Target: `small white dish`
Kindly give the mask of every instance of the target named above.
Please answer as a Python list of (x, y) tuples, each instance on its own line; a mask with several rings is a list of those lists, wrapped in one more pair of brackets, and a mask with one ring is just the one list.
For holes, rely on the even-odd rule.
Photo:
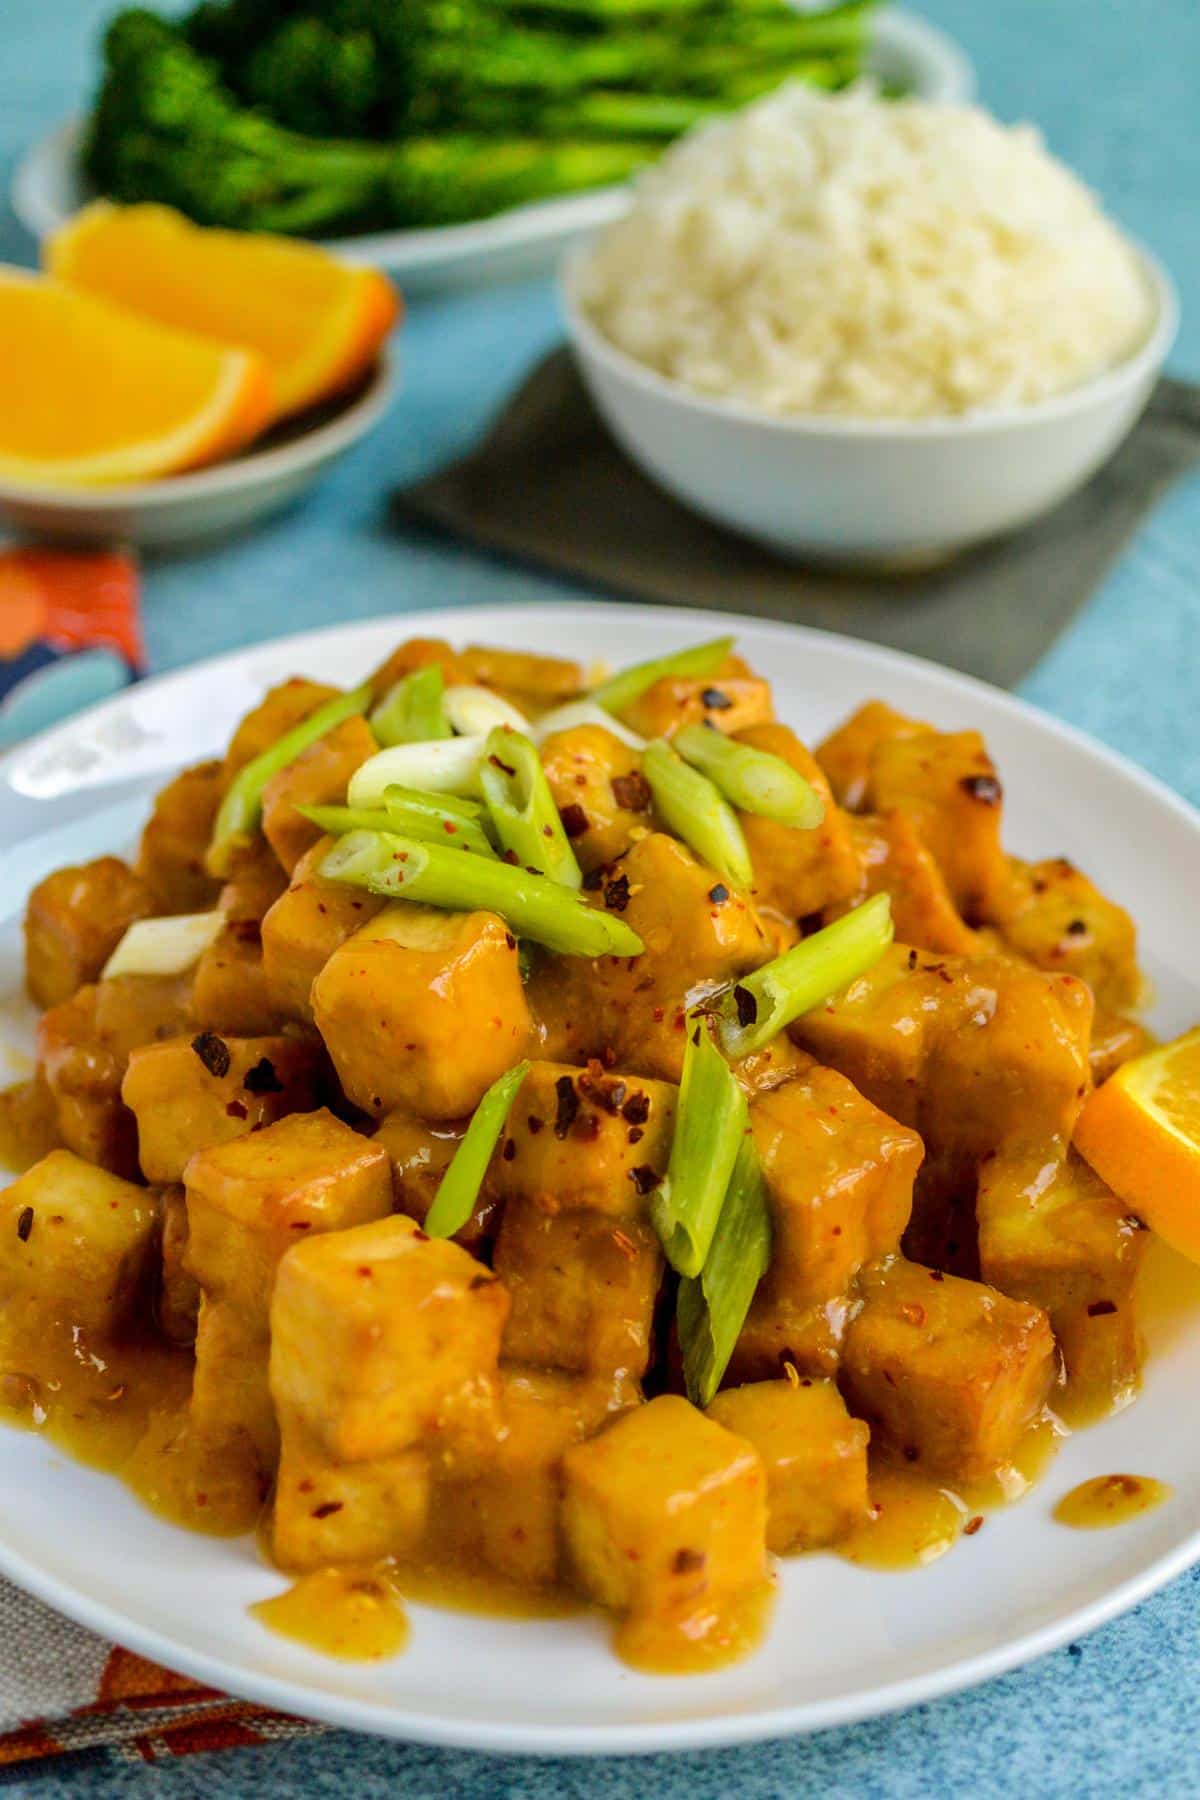
[(1028, 523), (1074, 492), (1108, 459), (1139, 418), (1174, 340), (1179, 319), (1176, 291), (1164, 268), (1142, 250), (1141, 258), (1156, 310), (1147, 339), (1124, 362), (1060, 396), (1029, 406), (910, 421), (809, 414), (774, 416), (738, 400), (701, 395), (636, 361), (604, 336), (577, 302), (578, 272), (587, 249), (581, 246), (566, 259), (560, 282), (560, 299), (574, 356), (595, 405), (621, 447), (661, 488), (703, 516), (787, 557), (846, 566), (911, 567), (933, 562)]
[(276, 429), (242, 454), (204, 468), (147, 482), (85, 489), (52, 488), (0, 479), (0, 522), (16, 531), (56, 542), (97, 544), (118, 543), (157, 547), (191, 544), (234, 531), (284, 507), (314, 484), (332, 462), (345, 453), (375, 425), (393, 397), (393, 365), (386, 349), (366, 378), (352, 392)]
[[(569, 244), (618, 217), (628, 204), (628, 188), (620, 187), (517, 208), (488, 219), (440, 228), (399, 230), (325, 241), (325, 247), (352, 261), (372, 263), (403, 279), (407, 292), (447, 284), (465, 285), (545, 270)], [(883, 85), (902, 87), (928, 100), (965, 101), (974, 97), (975, 73), (964, 52), (939, 29), (916, 16), (889, 7), (875, 19), (868, 69)], [(48, 236), (94, 195), (79, 171), (80, 120), (67, 120), (31, 146), (18, 165), (12, 181), (13, 210), (36, 238)]]
[[(1200, 1269), (1164, 1254), (1166, 1275), (1144, 1320), (1150, 1351), (1143, 1394), (1122, 1413), (1067, 1440), (1041, 1483), (937, 1562), (904, 1573), (876, 1572), (821, 1554), (783, 1561), (776, 1612), (762, 1648), (737, 1666), (683, 1679), (640, 1674), (615, 1660), (599, 1616), (530, 1620), (469, 1616), (413, 1604), (411, 1645), (397, 1659), (373, 1664), (334, 1663), (267, 1631), (246, 1610), (285, 1585), (248, 1539), (190, 1536), (143, 1509), (116, 1479), (77, 1464), (35, 1435), (0, 1429), (0, 1572), (81, 1624), (207, 1684), (330, 1725), (467, 1749), (548, 1755), (696, 1749), (830, 1727), (915, 1704), (996, 1675), (1074, 1640), (1134, 1605), (1200, 1559), (1200, 1435), (1189, 1429), (1200, 1370)], [(31, 1011), (21, 998), (21, 913), (29, 888), (54, 867), (130, 845), (156, 788), (182, 765), (217, 752), (239, 717), (271, 684), (295, 672), (351, 685), (410, 633), (546, 651), (561, 645), (585, 663), (639, 661), (727, 631), (772, 679), (778, 712), (810, 743), (871, 694), (942, 727), (981, 729), (1005, 778), (1007, 843), (1022, 856), (1068, 855), (1133, 911), (1157, 1004), (1149, 1025), (1169, 1037), (1200, 1017), (1200, 984), (1188, 895), (1200, 888), (1200, 815), (1160, 783), (1077, 732), (996, 689), (912, 657), (821, 632), (690, 609), (574, 602), (414, 612), (264, 644), (134, 686), (0, 759), (0, 1045), (16, 1051), (11, 1080), (28, 1071)], [(1081, 1480), (1124, 1469), (1172, 1484), (1170, 1502), (1115, 1531), (1071, 1532), (1052, 1519), (1055, 1501)]]

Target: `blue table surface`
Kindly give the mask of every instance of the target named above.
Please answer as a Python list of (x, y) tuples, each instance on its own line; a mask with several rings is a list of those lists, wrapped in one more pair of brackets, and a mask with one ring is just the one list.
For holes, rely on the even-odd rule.
[[(9, 1778), (40, 1795), (283, 1796), (434, 1794), (541, 1800), (557, 1795), (781, 1795), (1192, 1794), (1200, 1787), (1200, 1569), (1093, 1637), (980, 1689), (894, 1717), (805, 1739), (734, 1751), (630, 1762), (538, 1763), (391, 1745), (347, 1734), (118, 1771), (96, 1763)], [(323, 623), (427, 606), (570, 596), (564, 585), (397, 532), (386, 514), (389, 488), (430, 471), (466, 448), (559, 330), (549, 283), (539, 280), (414, 302), (403, 332), (404, 393), (388, 420), (305, 503), (265, 527), (204, 553), (150, 560), (145, 570), (145, 619), (151, 666), (162, 671), (229, 648)], [(1171, 367), (1200, 377), (1200, 6), (1190, 0), (920, 0), (921, 9), (957, 37), (977, 63), (982, 99), (1003, 118), (1032, 118), (1119, 218), (1169, 264), (1182, 290), (1184, 322)], [(1200, 539), (1200, 478), (1182, 483), (1145, 525), (1103, 590), (1022, 686), (1027, 697), (1127, 753), (1194, 800), (1200, 800), (1200, 589), (1194, 570)], [(91, 79), (97, 36), (111, 0), (0, 0), (0, 178), (5, 186), (20, 147), (79, 103)], [(0, 211), (0, 259), (32, 262), (34, 248), (5, 205)]]

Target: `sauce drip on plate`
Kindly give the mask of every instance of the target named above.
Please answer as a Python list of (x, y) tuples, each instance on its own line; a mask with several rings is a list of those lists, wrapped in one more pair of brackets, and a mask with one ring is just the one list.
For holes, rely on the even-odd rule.
[(1169, 1485), (1151, 1477), (1118, 1473), (1087, 1480), (1068, 1492), (1055, 1507), (1053, 1517), (1060, 1523), (1078, 1529), (1088, 1530), (1110, 1528), (1127, 1522), (1155, 1508), (1171, 1497), (1173, 1491)]
[(298, 1579), (282, 1593), (251, 1606), (250, 1612), (269, 1629), (321, 1654), (345, 1661), (368, 1662), (393, 1657), (405, 1647), (409, 1636), (408, 1619), (391, 1571), (387, 1567), (367, 1568), (342, 1567), (317, 1570)]

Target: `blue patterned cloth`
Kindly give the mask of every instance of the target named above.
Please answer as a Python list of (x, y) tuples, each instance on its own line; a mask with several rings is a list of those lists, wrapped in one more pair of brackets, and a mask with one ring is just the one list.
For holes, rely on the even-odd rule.
[[(815, 1794), (893, 1797), (1195, 1795), (1200, 1784), (1200, 1574), (1191, 1575), (1097, 1635), (977, 1691), (902, 1715), (804, 1740), (733, 1751), (631, 1762), (543, 1763), (405, 1748), (338, 1733), (303, 1742), (122, 1770), (100, 1762), (13, 1773), (12, 1785), (46, 1800), (68, 1795), (320, 1800), (325, 1796), (542, 1800), (574, 1795), (759, 1800)], [(404, 389), (392, 416), (302, 505), (261, 530), (201, 555), (153, 560), (145, 570), (145, 624), (151, 667), (162, 671), (254, 640), (328, 622), (417, 607), (564, 596), (566, 588), (440, 545), (404, 540), (387, 522), (386, 494), (464, 450), (523, 373), (558, 335), (547, 283), (527, 283), (415, 303), (403, 334)], [(1032, 117), (1124, 223), (1170, 264), (1183, 293), (1184, 325), (1172, 368), (1200, 377), (1200, 5), (1191, 0), (920, 0), (921, 8), (965, 44), (978, 66), (982, 98), (1004, 118)], [(1023, 687), (1029, 698), (1119, 748), (1189, 796), (1200, 801), (1200, 478), (1192, 477), (1145, 526), (1119, 570)], [(0, 0), (0, 173), (5, 175), (21, 144), (80, 103), (108, 0)], [(30, 261), (33, 248), (8, 214), (0, 214), (0, 257)]]

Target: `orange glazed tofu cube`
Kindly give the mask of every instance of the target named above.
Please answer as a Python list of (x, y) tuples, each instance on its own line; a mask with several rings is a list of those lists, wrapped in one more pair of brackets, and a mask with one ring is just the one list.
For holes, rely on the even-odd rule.
[(379, 748), (365, 718), (355, 716), (340, 723), (270, 779), (263, 793), (263, 831), (281, 866), (290, 874), (303, 855), (323, 836), (319, 828), (303, 817), (295, 808), (324, 804), (344, 804), (349, 777)]
[(240, 769), (272, 746), (283, 736), (323, 705), (337, 697), (340, 689), (299, 677), (292, 677), (270, 689), (261, 701), (241, 720), (228, 746), (223, 765), (223, 778), (226, 785)]
[(861, 1280), (861, 1308), (851, 1321), (845, 1339), (840, 1383), (851, 1410), (869, 1422), (874, 1443), (946, 1480), (968, 1483), (984, 1479), (1011, 1462), (1023, 1437), (1044, 1406), (1057, 1372), (1055, 1341), (1046, 1314), (1038, 1307), (1010, 1299), (983, 1284), (950, 1276), (898, 1258), (866, 1271)]
[(790, 1366), (801, 1378), (819, 1378), (836, 1374), (847, 1323), (854, 1304), (853, 1292), (823, 1302), (797, 1300), (785, 1293), (763, 1293), (761, 1283), (731, 1355), (725, 1379), (731, 1383), (753, 1383), (772, 1380), (786, 1374)]
[(369, 1564), (416, 1549), (424, 1535), (429, 1515), (432, 1486), (429, 1457), (422, 1448), (407, 1449), (391, 1456), (350, 1464), (331, 1458), (320, 1441), (297, 1416), (282, 1408), (279, 1417), (281, 1445), (271, 1514), (270, 1537), (273, 1559), (284, 1568), (300, 1570), (351, 1564)]
[(716, 674), (706, 678), (671, 676), (659, 678), (622, 712), (622, 718), (635, 731), (648, 739), (671, 735), (686, 724), (708, 724), (728, 734), (739, 733), (752, 726), (770, 721), (774, 717), (770, 686), (765, 679), (754, 674), (740, 657), (728, 656)]
[(278, 1406), (299, 1414), (332, 1459), (349, 1464), (389, 1456), (414, 1445), (448, 1449), (494, 1436), (497, 1423), (498, 1359), (509, 1299), (497, 1276), (452, 1242), (429, 1238), (408, 1217), (396, 1216), (295, 1244), (280, 1265), (271, 1306), (271, 1391)]
[(227, 924), (203, 953), (196, 966), (192, 997), (192, 1018), (200, 1030), (214, 1030), (244, 1036), (277, 1034), (288, 1018), (275, 1001), (264, 970), (259, 928), (251, 921)]
[(562, 704), (580, 695), (584, 685), (583, 672), (578, 662), (568, 659), (471, 644), (459, 654), (460, 675), (456, 679), (483, 684), (511, 696), (531, 710), (542, 710)]
[(827, 907), (850, 899), (859, 889), (860, 875), (848, 818), (835, 803), (824, 772), (793, 731), (781, 724), (764, 723), (736, 732), (737, 741), (780, 758), (799, 773), (815, 788), (825, 802), (825, 818), (812, 830), (799, 830), (758, 815), (738, 814), (754, 870), (756, 901), (792, 920), (803, 919)]
[(666, 1395), (621, 1414), (609, 1427), (565, 1452), (564, 1530), (573, 1571), (583, 1588), (603, 1605), (624, 1612), (677, 1619), (760, 1587), (766, 1574), (767, 1479), (761, 1460), (752, 1446), (677, 1396)]
[(215, 902), (219, 884), (206, 870), (205, 858), (224, 784), (224, 771), (220, 761), (209, 761), (184, 770), (157, 794), (150, 819), (143, 830), (135, 867), (153, 895), (156, 914), (188, 913), (209, 910)]
[(639, 829), (649, 829), (652, 800), (650, 788), (641, 772), (639, 754), (603, 726), (583, 725), (549, 734), (541, 745), (541, 758), (549, 787), (581, 868), (585, 873), (611, 862), (627, 850)]
[(494, 1266), (510, 1293), (512, 1306), (504, 1341), (504, 1355), (511, 1360), (585, 1374), (641, 1380), (650, 1358), (655, 1306), (664, 1266), (658, 1240), (648, 1223), (636, 1218), (612, 1218), (600, 1213), (577, 1211), (548, 1215), (527, 1197), (513, 1196), (507, 1202), (495, 1247)]
[(1136, 1005), (1141, 991), (1134, 922), (1125, 910), (1105, 897), (1088, 878), (1064, 857), (1031, 864), (1009, 858), (1009, 879), (999, 899), (993, 903), (991, 919), (1013, 950), (1040, 968), (1074, 975), (1089, 984), (1098, 1005), (1113, 1009)]
[(119, 859), (110, 855), (84, 865), (61, 868), (41, 881), (28, 897), (24, 922), (26, 981), (31, 998), (41, 1007), (51, 1007), (69, 999), (82, 987), (96, 981), (129, 925), (154, 913), (155, 902), (144, 880)]
[[(466, 1130), (467, 1120), (429, 1123), (402, 1108), (385, 1116), (372, 1141), (386, 1151), (391, 1165), (394, 1209), (422, 1225), (434, 1201), (441, 1180)], [(452, 1239), (474, 1254), (495, 1235), (501, 1204), (491, 1169), (485, 1175), (470, 1219)]]
[(1048, 1314), (1063, 1355), (1069, 1400), (1085, 1412), (1108, 1411), (1130, 1399), (1138, 1386), (1142, 1350), (1136, 1312), (1136, 1286), (1149, 1234), (1081, 1157), (1049, 1144), (1041, 1149), (999, 1155), (982, 1166), (976, 1200), (981, 1271), (985, 1280), (1004, 1294), (1041, 1306)]
[(910, 817), (900, 810), (882, 816), (852, 816), (849, 829), (860, 872), (859, 885), (851, 901), (826, 908), (826, 922), (881, 891), (889, 896), (896, 939), (904, 944), (931, 951), (965, 955), (979, 954), (985, 946), (977, 933), (966, 925), (955, 905), (938, 864), (920, 838)]
[(709, 1404), (708, 1416), (755, 1447), (767, 1473), (768, 1501), (767, 1547), (777, 1554), (813, 1550), (835, 1544), (868, 1516), (867, 1455), (869, 1428), (860, 1420), (852, 1419), (833, 1381), (785, 1379), (761, 1382), (724, 1390)]
[(370, 682), (374, 698), (381, 701), (400, 680), (419, 669), (432, 665), (440, 666), (446, 685), (481, 679), (476, 675), (468, 675), (457, 653), (444, 640), (429, 638), (411, 638), (398, 645), (371, 675)]
[(597, 1062), (584, 1069), (550, 1062), (534, 1061), (509, 1114), (507, 1134), (493, 1163), (492, 1178), (499, 1196), (522, 1195), (548, 1214), (578, 1210), (601, 1212), (617, 1217), (638, 1216), (644, 1211), (644, 1193), (649, 1182), (666, 1172), (674, 1126), (676, 1090), (673, 1085), (607, 1071)]
[(897, 809), (906, 812), (942, 871), (954, 903), (969, 922), (987, 918), (991, 897), (1005, 884), (1006, 860), (1000, 844), (1002, 789), (980, 733), (970, 730), (952, 733), (930, 731), (922, 735), (885, 739), (874, 752), (867, 798), (872, 810), (884, 813)]
[(312, 1023), (311, 985), (333, 952), (382, 911), (385, 902), (361, 890), (321, 879), (316, 870), (335, 840), (321, 838), (297, 863), (289, 886), (261, 920), (261, 941), (264, 975), (271, 1000), (286, 1018)]
[(146, 1179), (157, 1184), (181, 1181), (192, 1154), (243, 1136), (292, 1112), (306, 1112), (316, 1105), (317, 1051), (309, 1041), (279, 1036), (237, 1038), (206, 1031), (192, 1037), (180, 1036), (134, 1050), (121, 1086), (122, 1099), (137, 1119), (139, 1160)]
[(815, 754), (829, 781), (838, 803), (853, 813), (863, 811), (867, 804), (874, 757), (878, 747), (890, 739), (929, 733), (930, 727), (898, 712), (883, 701), (873, 700), (864, 704), (818, 746)]
[(331, 955), (311, 988), (314, 1017), (348, 1098), (376, 1118), (400, 1106), (432, 1119), (457, 1119), (472, 1111), (490, 1085), (527, 1052), (533, 1031), (520, 974), (516, 937), (492, 913), (446, 913), (401, 902), (387, 908)]

